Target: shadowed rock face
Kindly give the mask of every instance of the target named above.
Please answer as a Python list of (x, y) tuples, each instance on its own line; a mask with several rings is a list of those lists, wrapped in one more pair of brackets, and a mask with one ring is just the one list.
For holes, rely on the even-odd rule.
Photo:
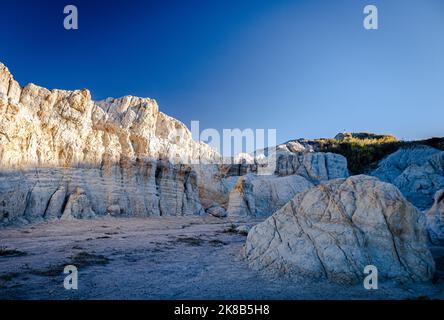
[(298, 195), (264, 222), (252, 228), (248, 235), (244, 251), (246, 259), (252, 267), (273, 275), (284, 275), (292, 277), (305, 276), (327, 279), (343, 283), (356, 283), (364, 281), (364, 266), (371, 265), (377, 266), (380, 279), (390, 279), (402, 281), (425, 281), (431, 279), (434, 272), (434, 262), (427, 246), (426, 221), (424, 216), (404, 198), (397, 188), (390, 184), (382, 182), (375, 178), (366, 176), (354, 176), (347, 179), (331, 180)]
[(433, 195), (440, 189), (444, 188), (444, 152), (431, 147), (419, 145), (407, 148), (403, 148), (392, 154), (380, 162), (379, 167), (371, 173), (377, 177), (384, 181), (392, 183), (399, 188), (409, 201), (422, 210), (430, 208), (433, 203)]
[(427, 222), (430, 239), (432, 243), (438, 245), (444, 243), (444, 189), (437, 191), (434, 199), (434, 203), (430, 210), (426, 214), (427, 218)]
[[(196, 178), (190, 166), (184, 165), (173, 165), (167, 162), (157, 161), (131, 163), (131, 167), (126, 171), (118, 164), (112, 165), (108, 168), (36, 168), (17, 171), (5, 171), (0, 173), (0, 215), (5, 221), (22, 220), (32, 221), (65, 217), (80, 218), (89, 218), (99, 215), (110, 214), (116, 216), (180, 215), (203, 214), (203, 210), (199, 200)], [(80, 195), (84, 204), (88, 204), (93, 212), (85, 215), (82, 206), (70, 206), (71, 200)]]

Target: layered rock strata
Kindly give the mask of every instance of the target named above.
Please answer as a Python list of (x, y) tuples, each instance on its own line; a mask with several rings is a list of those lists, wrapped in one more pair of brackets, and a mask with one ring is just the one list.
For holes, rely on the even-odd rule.
[(41, 218), (64, 217), (89, 217), (111, 213), (115, 215), (175, 215), (200, 214), (204, 212), (199, 200), (199, 191), (196, 173), (192, 167), (193, 163), (211, 163), (217, 160), (218, 154), (207, 145), (193, 140), (189, 131), (182, 123), (160, 112), (154, 100), (129, 96), (118, 99), (108, 99), (97, 102), (93, 101), (88, 90), (67, 91), (46, 89), (33, 84), (21, 87), (5, 66), (0, 64), (0, 222), (8, 222), (15, 219), (34, 220)]

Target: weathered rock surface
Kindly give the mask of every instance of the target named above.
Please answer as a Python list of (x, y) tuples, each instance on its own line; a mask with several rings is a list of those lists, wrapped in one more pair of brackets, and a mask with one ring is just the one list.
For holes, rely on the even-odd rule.
[(292, 153), (307, 152), (313, 152), (317, 151), (316, 148), (316, 144), (314, 141), (301, 138), (300, 139), (296, 139), (285, 142), (276, 146), (276, 150), (279, 152), (288, 152)]
[(266, 150), (271, 162), (269, 176), (262, 176), (264, 165), (245, 153), (235, 157), (235, 164), (228, 165), (222, 164), (220, 155), (206, 144), (194, 141), (190, 132), (185, 125), (159, 111), (156, 102), (152, 99), (129, 96), (117, 99), (111, 98), (101, 101), (93, 101), (88, 90), (67, 91), (63, 90), (51, 90), (32, 84), (22, 87), (15, 81), (7, 68), (0, 63), (0, 224), (61, 218), (66, 219), (89, 218), (102, 215), (124, 216), (173, 215), (199, 215), (207, 213), (220, 217), (227, 215), (256, 216), (267, 216), (281, 207), (295, 195), (322, 181), (348, 176), (346, 158), (330, 153), (315, 153), (304, 140), (296, 140)]
[(439, 244), (444, 243), (444, 189), (438, 191), (435, 196), (433, 205), (426, 215), (427, 219), (427, 223), (430, 239), (433, 244)]
[(253, 174), (249, 174), (238, 178), (234, 188), (230, 191), (227, 211), (229, 216), (241, 216), (264, 217), (270, 216), (274, 212), (280, 208), (293, 198), (295, 194), (302, 192), (313, 186), (313, 184), (305, 178), (298, 175), (292, 175), (284, 177), (270, 176), (258, 176)]
[(380, 162), (379, 167), (371, 173), (377, 177), (384, 181), (392, 183), (399, 188), (409, 201), (422, 210), (428, 209), (433, 203), (434, 194), (440, 189), (444, 188), (444, 152), (427, 146), (420, 145), (412, 147), (403, 148), (390, 155)]
[(351, 139), (366, 140), (379, 140), (384, 139), (392, 141), (396, 141), (397, 140), (395, 136), (383, 134), (376, 134), (368, 132), (345, 132), (343, 133), (338, 133), (334, 138), (335, 140), (342, 141), (346, 141)]
[(364, 266), (373, 265), (377, 267), (380, 279), (389, 279), (401, 281), (425, 281), (432, 278), (434, 271), (434, 262), (427, 245), (426, 221), (425, 216), (406, 200), (396, 187), (372, 177), (364, 176), (354, 176), (347, 179), (338, 179), (329, 181), (298, 195), (282, 208), (261, 224), (257, 225), (249, 232), (244, 250), (246, 259), (252, 267), (274, 275), (283, 275), (292, 277), (305, 276), (345, 283), (363, 282), (364, 277)]
[[(347, 159), (341, 155), (332, 153), (297, 151), (291, 152), (287, 150), (282, 150), (281, 146), (277, 146), (274, 153), (270, 154), (261, 161), (273, 170), (269, 173), (279, 176), (296, 175), (301, 176), (315, 183), (320, 181), (324, 181), (337, 178), (347, 177), (349, 174), (347, 166)], [(240, 159), (237, 164), (232, 164), (222, 168), (223, 174), (227, 176), (242, 176), (251, 173), (262, 175), (260, 170), (266, 171), (258, 161), (244, 160)]]
[(207, 208), (206, 212), (214, 217), (223, 218), (227, 216), (227, 212), (226, 211), (223, 207), (216, 203), (215, 203), (208, 208)]
[(0, 215), (6, 222), (18, 219), (24, 219), (30, 221), (51, 218), (60, 218), (64, 212), (69, 198), (80, 187), (89, 200), (93, 212), (98, 215), (110, 214), (116, 216), (179, 215), (204, 214), (200, 204), (196, 179), (190, 166), (186, 165), (173, 165), (167, 162), (157, 161), (131, 163), (127, 168), (113, 165), (108, 168), (37, 168), (0, 172)]
[(305, 178), (314, 183), (325, 181), (332, 179), (348, 177), (347, 161), (346, 158), (340, 155), (332, 153), (313, 152), (309, 153), (294, 153), (286, 152), (284, 153), (278, 152), (277, 159), (276, 174), (280, 176), (284, 176), (296, 174)]
[[(95, 217), (94, 211), (92, 210), (91, 205), (87, 196), (84, 190), (78, 187), (74, 193), (70, 195), (68, 199), (63, 213), (61, 217), (62, 220), (70, 220), (82, 218), (86, 219)], [(51, 200), (50, 203), (51, 205)]]
[(251, 226), (246, 225), (242, 225), (240, 226), (239, 226), (235, 228), (235, 232), (237, 232), (239, 234), (246, 235), (244, 236), (248, 235), (249, 231), (251, 230)]
[(263, 176), (250, 173), (238, 178), (236, 183), (229, 193), (229, 200), (227, 209), (229, 216), (251, 216), (260, 217), (269, 216), (288, 202), (298, 193), (302, 192), (319, 183), (325, 181), (332, 179), (348, 177), (347, 161), (343, 156), (330, 153), (295, 153), (284, 151), (278, 151), (276, 158), (276, 168), (275, 175)]
[(118, 99), (108, 99), (97, 102), (93, 101), (88, 90), (65, 91), (61, 90), (50, 90), (31, 84), (22, 88), (13, 78), (6, 67), (0, 63), (0, 223), (8, 223), (15, 220), (31, 221), (45, 218), (76, 217), (90, 217), (94, 215), (183, 215), (204, 213), (199, 198), (198, 178), (191, 164), (196, 162), (211, 163), (218, 158), (217, 153), (207, 145), (193, 140), (190, 132), (182, 123), (160, 112), (154, 100), (129, 96)]

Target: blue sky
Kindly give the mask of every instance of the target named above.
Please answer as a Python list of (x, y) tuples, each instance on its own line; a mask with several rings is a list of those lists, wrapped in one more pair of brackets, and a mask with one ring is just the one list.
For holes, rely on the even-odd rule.
[[(49, 88), (73, 89), (88, 88), (96, 100), (111, 96), (135, 95), (156, 98), (162, 111), (190, 125), (191, 120), (199, 120), (201, 128), (275, 128), (280, 142), (299, 137), (330, 137), (341, 131), (366, 131), (394, 134), (400, 138), (411, 139), (444, 135), (444, 2), (440, 0), (309, 0), (305, 1), (257, 0), (105, 1), (0, 0), (0, 61), (6, 64), (22, 86), (30, 81)], [(63, 7), (68, 4), (76, 4), (79, 11), (79, 30), (69, 32), (63, 28)], [(363, 28), (363, 7), (368, 4), (376, 4), (379, 10), (379, 30), (369, 31)]]

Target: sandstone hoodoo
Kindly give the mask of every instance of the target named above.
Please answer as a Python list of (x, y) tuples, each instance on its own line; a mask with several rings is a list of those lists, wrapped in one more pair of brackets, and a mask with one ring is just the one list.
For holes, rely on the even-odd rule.
[(364, 268), (369, 264), (377, 267), (380, 280), (387, 279), (405, 282), (430, 280), (434, 273), (434, 261), (427, 246), (426, 217), (406, 200), (396, 187), (372, 177), (360, 175), (344, 179), (336, 179), (321, 184), (295, 196), (290, 202), (262, 223), (257, 225), (249, 232), (244, 250), (245, 257), (251, 266), (273, 276), (310, 277), (344, 283), (353, 283), (362, 282), (364, 278)]

